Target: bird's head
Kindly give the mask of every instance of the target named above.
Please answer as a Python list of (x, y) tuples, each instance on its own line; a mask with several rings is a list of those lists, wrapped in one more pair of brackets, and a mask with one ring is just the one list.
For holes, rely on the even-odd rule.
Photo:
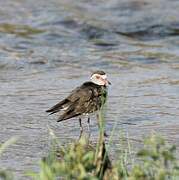
[(107, 86), (111, 84), (107, 79), (107, 76), (105, 72), (103, 71), (96, 71), (92, 73), (91, 78), (90, 78), (92, 82), (98, 85), (103, 86)]

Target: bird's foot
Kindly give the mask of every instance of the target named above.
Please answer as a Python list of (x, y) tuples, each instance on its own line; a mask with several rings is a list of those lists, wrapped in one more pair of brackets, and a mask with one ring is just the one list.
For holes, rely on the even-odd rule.
[(106, 132), (105, 130), (104, 135), (104, 137), (109, 137), (109, 136)]
[(80, 127), (80, 131), (79, 140), (81, 139), (83, 133), (83, 129), (84, 128)]

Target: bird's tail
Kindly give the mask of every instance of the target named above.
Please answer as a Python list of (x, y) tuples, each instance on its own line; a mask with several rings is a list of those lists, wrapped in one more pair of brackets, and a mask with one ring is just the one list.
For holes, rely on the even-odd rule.
[(65, 99), (63, 100), (52, 107), (49, 109), (45, 111), (51, 114), (53, 114), (61, 110), (62, 108), (63, 110), (63, 107), (69, 102), (67, 101), (69, 100)]

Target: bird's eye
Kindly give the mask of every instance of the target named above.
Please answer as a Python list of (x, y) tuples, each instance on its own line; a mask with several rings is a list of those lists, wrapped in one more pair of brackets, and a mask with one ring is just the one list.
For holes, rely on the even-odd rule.
[(96, 76), (97, 79), (100, 79), (100, 76)]

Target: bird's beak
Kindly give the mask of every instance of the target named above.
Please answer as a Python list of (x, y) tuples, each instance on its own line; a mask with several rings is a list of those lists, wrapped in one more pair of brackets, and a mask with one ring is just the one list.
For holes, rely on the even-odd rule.
[(105, 85), (111, 85), (111, 82), (106, 79), (105, 80)]
[(111, 85), (111, 82), (107, 80), (108, 84)]

